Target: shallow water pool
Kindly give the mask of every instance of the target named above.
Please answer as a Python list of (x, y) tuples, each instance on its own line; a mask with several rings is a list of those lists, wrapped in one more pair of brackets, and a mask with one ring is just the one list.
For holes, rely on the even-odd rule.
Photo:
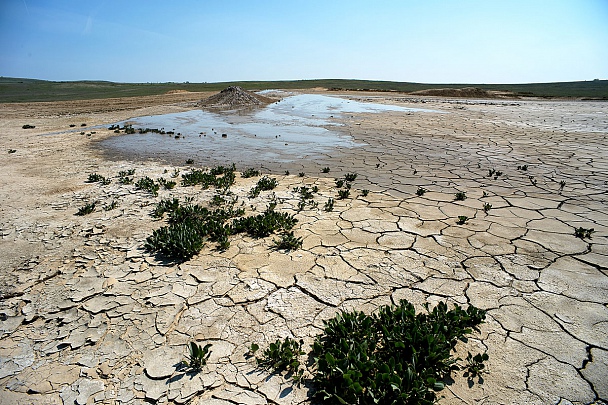
[(228, 111), (219, 113), (199, 110), (153, 116), (140, 117), (119, 123), (119, 125), (132, 124), (134, 128), (151, 128), (174, 132), (173, 136), (154, 133), (122, 135), (101, 142), (102, 147), (111, 154), (123, 157), (158, 158), (173, 161), (193, 159), (198, 163), (211, 164), (232, 162), (243, 165), (253, 165), (264, 162), (288, 162), (301, 159), (314, 159), (340, 148), (356, 148), (364, 145), (338, 129), (341, 124), (336, 120), (349, 113), (370, 113), (391, 111), (406, 113), (432, 111), (373, 103), (366, 103), (321, 95), (302, 94), (286, 97), (264, 108), (250, 111)]

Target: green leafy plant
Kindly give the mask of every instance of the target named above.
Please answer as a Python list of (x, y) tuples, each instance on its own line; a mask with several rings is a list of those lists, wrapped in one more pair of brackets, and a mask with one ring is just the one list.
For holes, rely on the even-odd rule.
[(250, 168), (241, 173), (241, 177), (244, 178), (248, 178), (261, 176), (259, 171), (252, 168)]
[(146, 176), (138, 180), (135, 184), (136, 188), (140, 190), (146, 191), (155, 196), (158, 195), (158, 191), (160, 187), (156, 182), (149, 177)]
[(187, 360), (185, 360), (181, 363), (185, 366), (196, 372), (201, 371), (206, 364), (209, 357), (211, 353), (210, 349), (212, 346), (212, 344), (206, 344), (203, 348), (194, 342), (190, 342), (189, 347), (189, 355), (187, 356)]
[(286, 170), (284, 174), (287, 176), (291, 174), (290, 173), (289, 170)]
[(459, 225), (464, 225), (467, 221), (469, 218), (466, 216), (458, 216), (458, 219), (456, 223)]
[(22, 126), (22, 129), (31, 129), (35, 128), (35, 126), (28, 124), (26, 124)]
[(298, 175), (300, 177), (304, 177), (305, 175), (305, 173), (303, 172), (299, 172)]
[(370, 190), (366, 189), (363, 189), (361, 192), (361, 196), (363, 197), (367, 197), (369, 194)]
[(528, 170), (528, 165), (520, 165), (522, 166), (517, 166), (517, 170), (526, 171)]
[(119, 183), (127, 185), (128, 184), (132, 184), (134, 180), (132, 177), (128, 177), (124, 176), (126, 177), (119, 177)]
[(334, 205), (334, 199), (330, 197), (327, 202), (326, 202), (324, 206), (324, 210), (327, 212), (333, 211)]
[(560, 181), (559, 193), (560, 192), (562, 192), (566, 184), (567, 183), (564, 180)]
[(249, 192), (249, 197), (252, 198), (258, 197), (261, 191), (268, 191), (273, 189), (277, 187), (278, 185), (276, 178), (270, 178), (267, 176), (263, 176), (257, 183)]
[(596, 231), (592, 228), (586, 228), (580, 227), (575, 229), (575, 236), (581, 239), (586, 239), (584, 238), (592, 239), (592, 234)]
[(345, 176), (345, 181), (350, 182), (354, 182), (358, 176), (358, 174), (356, 173), (347, 173)]
[(291, 251), (296, 250), (302, 247), (303, 242), (302, 237), (295, 237), (293, 230), (288, 232), (283, 232), (279, 240), (273, 240), (274, 246), (275, 249), (280, 250)]
[(427, 190), (421, 187), (419, 187), (416, 192), (417, 195), (419, 196), (423, 196), (426, 192)]
[(8, 152), (10, 154), (11, 154), (18, 152), (14, 149), (9, 149)]
[(186, 162), (186, 164), (190, 165), (194, 164), (194, 160), (192, 159), (187, 159)]
[(88, 215), (89, 214), (93, 213), (96, 209), (96, 202), (91, 202), (93, 203), (89, 203), (85, 204), (83, 207), (80, 207), (75, 215), (80, 216)]
[(106, 180), (105, 177), (96, 173), (90, 173), (86, 182), (87, 183), (103, 182)]
[(426, 313), (416, 314), (414, 306), (406, 301), (401, 301), (399, 305), (381, 307), (376, 314), (368, 315), (357, 311), (340, 313), (334, 318), (324, 322), (324, 333), (316, 338), (311, 353), (315, 362), (316, 370), (313, 381), (317, 389), (316, 394), (326, 404), (435, 404), (438, 392), (444, 388), (442, 380), (458, 367), (451, 354), (457, 342), (473, 332), (471, 328), (481, 323), (485, 318), (485, 312), (470, 305), (466, 310), (456, 305), (451, 311), (443, 301), (431, 310), (426, 304)]
[(455, 201), (463, 201), (467, 198), (465, 192), (460, 191), (455, 194)]
[(484, 361), (488, 361), (489, 357), (487, 353), (479, 353), (474, 356), (469, 352), (466, 358), (465, 372), (464, 376), (472, 379), (479, 376), (485, 372), (485, 366)]
[(342, 179), (335, 179), (335, 184), (337, 188), (342, 188), (344, 185), (344, 180)]
[[(273, 372), (278, 373), (285, 371), (292, 373), (296, 376), (301, 376), (300, 369), (300, 364), (299, 357), (306, 353), (302, 350), (303, 340), (297, 341), (291, 338), (287, 337), (282, 341), (279, 339), (275, 342), (270, 344), (268, 348), (262, 353), (262, 356), (256, 359), (258, 366), (269, 370)], [(257, 350), (258, 346), (253, 343), (250, 350), (255, 349), (254, 354)]]
[(350, 190), (346, 189), (341, 189), (339, 190), (338, 191), (338, 198), (341, 199), (345, 199), (349, 197), (350, 195)]
[(492, 204), (488, 203), (484, 203), (483, 208), (483, 209), (486, 214), (491, 210), (492, 206)]
[(329, 167), (325, 167), (321, 169), (321, 172), (324, 173), (328, 173), (330, 172), (330, 168)]

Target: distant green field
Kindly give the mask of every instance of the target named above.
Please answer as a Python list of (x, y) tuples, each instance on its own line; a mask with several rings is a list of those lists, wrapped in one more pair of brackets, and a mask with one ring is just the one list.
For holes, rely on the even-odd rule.
[(350, 90), (372, 90), (410, 92), (426, 89), (476, 87), (486, 90), (495, 90), (510, 91), (520, 95), (540, 97), (563, 97), (588, 98), (608, 100), (608, 80), (569, 82), (520, 84), (432, 84), (380, 81), (329, 79), (286, 81), (256, 81), (205, 83), (118, 83), (103, 81), (81, 81), (59, 82), (30, 79), (0, 77), (0, 102), (64, 101), (71, 100), (156, 95), (173, 90), (202, 91), (218, 91), (230, 85), (238, 85), (249, 90), (276, 89), (305, 89), (317, 87)]

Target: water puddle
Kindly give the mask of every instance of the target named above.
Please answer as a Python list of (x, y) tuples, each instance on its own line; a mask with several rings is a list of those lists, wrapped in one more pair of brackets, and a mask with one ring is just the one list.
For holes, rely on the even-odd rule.
[(264, 162), (289, 162), (302, 159), (313, 159), (332, 153), (341, 148), (355, 148), (365, 145), (355, 141), (352, 137), (337, 130), (341, 124), (336, 120), (348, 113), (373, 113), (390, 111), (407, 113), (432, 111), (372, 103), (366, 103), (329, 96), (304, 94), (286, 97), (262, 109), (246, 112), (231, 111), (218, 113), (201, 110), (193, 110), (185, 112), (141, 117), (118, 123), (119, 125), (132, 124), (135, 129), (153, 128), (173, 133), (163, 135), (158, 133), (132, 134), (113, 137), (99, 143), (112, 156), (131, 158), (158, 158), (171, 161), (183, 161), (190, 159), (206, 164), (233, 162), (242, 165), (254, 165)]

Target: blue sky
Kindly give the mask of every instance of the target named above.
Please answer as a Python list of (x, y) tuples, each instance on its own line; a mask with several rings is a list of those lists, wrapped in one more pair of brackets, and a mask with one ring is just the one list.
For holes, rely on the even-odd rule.
[(240, 80), (272, 80), (334, 78), (386, 80), (432, 83), (521, 83), (608, 79), (608, 0), (368, 0), (258, 0), (183, 0), (164, 1), (114, 0), (0, 0), (0, 75), (55, 80), (106, 80), (120, 82), (210, 82)]

